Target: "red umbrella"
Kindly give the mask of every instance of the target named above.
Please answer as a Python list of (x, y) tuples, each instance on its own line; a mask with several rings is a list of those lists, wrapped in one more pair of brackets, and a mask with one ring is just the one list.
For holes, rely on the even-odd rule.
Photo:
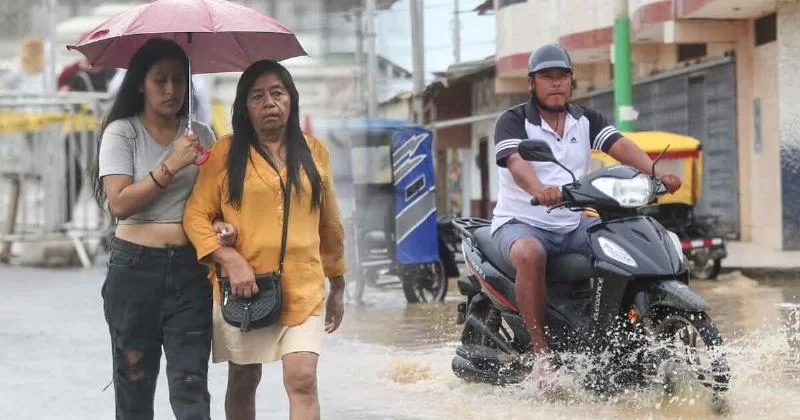
[[(158, 0), (131, 9), (113, 16), (80, 38), (77, 44), (66, 46), (70, 50), (77, 50), (87, 57), (93, 65), (126, 69), (134, 53), (150, 38), (159, 37), (173, 40), (183, 47), (191, 61), (190, 73), (240, 72), (254, 62), (263, 59), (278, 61), (294, 57), (307, 55), (293, 33), (276, 20), (265, 14), (227, 0)], [(200, 164), (207, 159), (207, 151), (203, 152), (204, 158), (196, 163)]]

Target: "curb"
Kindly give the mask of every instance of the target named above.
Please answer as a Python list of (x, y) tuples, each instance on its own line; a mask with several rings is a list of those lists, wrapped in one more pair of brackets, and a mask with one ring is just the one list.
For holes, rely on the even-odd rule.
[(738, 272), (747, 277), (757, 280), (793, 280), (797, 281), (800, 280), (800, 267), (735, 267), (727, 266), (722, 268), (721, 274), (729, 274), (734, 272)]

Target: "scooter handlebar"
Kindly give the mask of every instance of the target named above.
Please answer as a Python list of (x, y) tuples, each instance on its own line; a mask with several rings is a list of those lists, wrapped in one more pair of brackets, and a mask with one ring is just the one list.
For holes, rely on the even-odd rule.
[(668, 193), (668, 191), (664, 183), (656, 178), (655, 193), (656, 196), (660, 196)]
[(534, 197), (532, 199), (531, 197), (530, 204), (533, 206), (538, 206), (539, 204), (538, 198)]

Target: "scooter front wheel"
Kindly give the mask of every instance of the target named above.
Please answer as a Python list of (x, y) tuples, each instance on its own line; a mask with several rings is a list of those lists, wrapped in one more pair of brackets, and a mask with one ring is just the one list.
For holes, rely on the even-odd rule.
[(705, 260), (699, 263), (695, 263), (690, 272), (693, 277), (698, 279), (707, 280), (715, 280), (720, 273), (721, 269), (721, 259), (717, 258), (711, 260)]
[(665, 391), (670, 394), (674, 394), (682, 372), (687, 374), (712, 392), (712, 408), (719, 413), (727, 411), (726, 395), (729, 387), (730, 371), (726, 356), (721, 349), (723, 341), (716, 325), (705, 312), (694, 312), (676, 309), (660, 309), (650, 317), (652, 322), (650, 330), (656, 342), (657, 353), (661, 363), (660, 370), (665, 382)]

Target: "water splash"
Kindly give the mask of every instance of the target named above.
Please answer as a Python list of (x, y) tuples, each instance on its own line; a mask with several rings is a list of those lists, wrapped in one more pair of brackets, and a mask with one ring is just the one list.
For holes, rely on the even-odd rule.
[[(560, 392), (554, 394), (547, 391), (533, 375), (521, 383), (502, 387), (462, 382), (449, 372), (449, 352), (429, 353), (422, 360), (407, 357), (392, 360), (393, 381), (400, 391), (437, 404), (436, 415), (430, 418), (476, 418), (501, 417), (517, 419), (562, 418), (716, 418), (712, 411), (712, 398), (709, 389), (686, 377), (678, 381), (671, 393), (666, 393), (657, 385), (610, 395), (588, 391), (584, 385), (589, 376), (611, 364), (612, 354), (605, 354), (596, 359), (580, 353), (564, 355), (569, 367), (558, 371), (550, 381)], [(800, 354), (788, 344), (787, 331), (767, 328), (730, 340), (718, 349), (726, 355), (731, 371), (731, 379), (728, 397), (731, 413), (727, 418), (752, 418), (771, 414), (781, 418), (800, 418), (800, 402), (791, 396), (800, 391)]]
[[(602, 370), (610, 355), (595, 361), (582, 354), (568, 354), (570, 368), (558, 371), (552, 381), (562, 392), (554, 394), (543, 391), (533, 376), (518, 384), (503, 387), (465, 382), (455, 377), (449, 368), (461, 331), (453, 322), (456, 301), (443, 305), (409, 306), (398, 312), (395, 303), (384, 313), (380, 302), (360, 313), (350, 312), (351, 320), (357, 316), (367, 323), (353, 332), (377, 345), (364, 343), (350, 344), (355, 348), (334, 352), (352, 354), (344, 361), (330, 361), (338, 366), (348, 362), (350, 372), (358, 372), (359, 380), (350, 389), (369, 390), (371, 397), (359, 397), (365, 413), (380, 413), (380, 418), (469, 419), (501, 418), (512, 419), (634, 419), (717, 418), (711, 411), (710, 391), (690, 381), (679, 382), (670, 395), (656, 386), (606, 396), (586, 390), (584, 383), (591, 371)], [(791, 340), (800, 341), (800, 317), (793, 318), (775, 308), (776, 303), (800, 294), (800, 287), (784, 283), (777, 286), (765, 285), (746, 278), (737, 277), (718, 282), (693, 282), (710, 302), (712, 318), (719, 324), (725, 342), (719, 349), (727, 356), (731, 376), (728, 396), (731, 412), (725, 419), (780, 418), (800, 418), (800, 349), (789, 345)]]
[(402, 384), (411, 384), (426, 380), (430, 380), (438, 376), (434, 371), (430, 364), (419, 360), (401, 359), (403, 360), (393, 360), (390, 369), (390, 377), (395, 383)]

